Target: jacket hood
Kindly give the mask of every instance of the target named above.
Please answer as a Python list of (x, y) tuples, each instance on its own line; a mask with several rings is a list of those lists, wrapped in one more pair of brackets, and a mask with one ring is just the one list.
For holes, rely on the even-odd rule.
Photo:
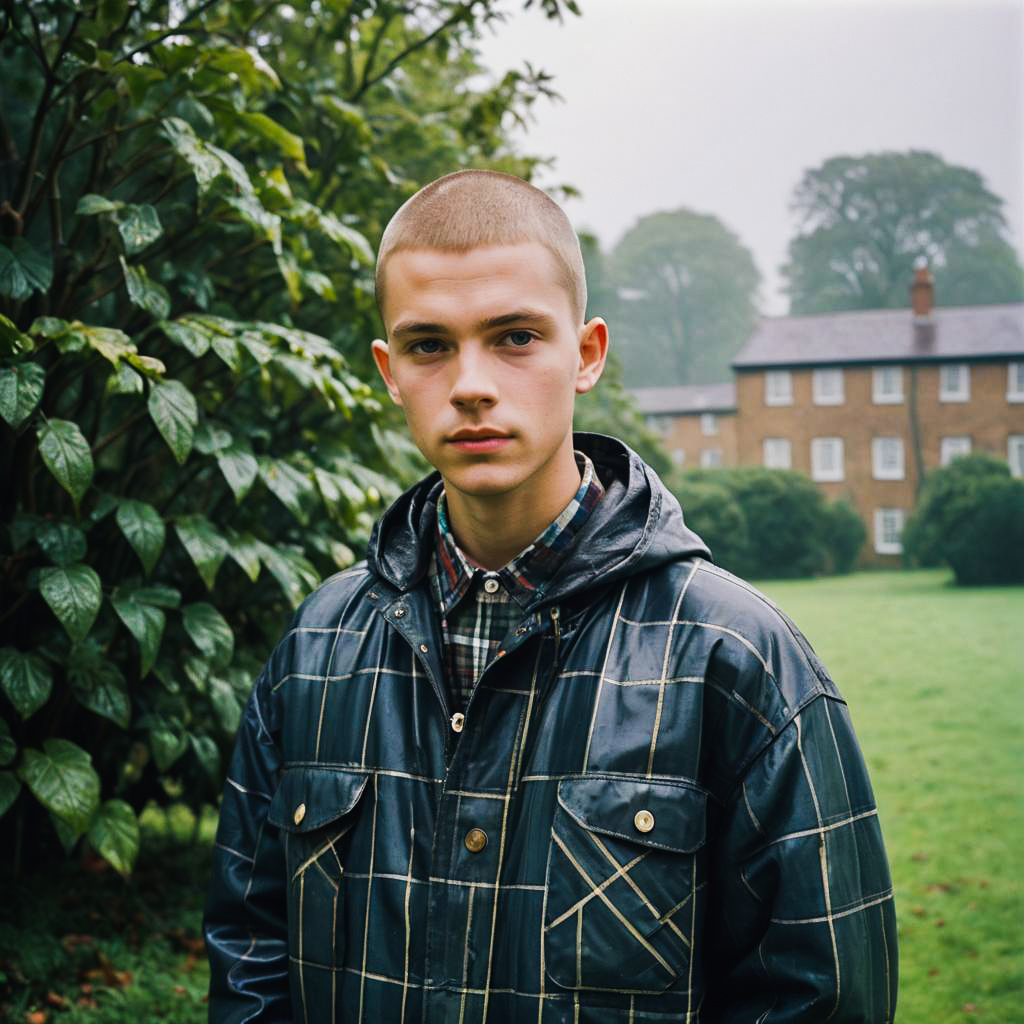
[[(633, 450), (617, 439), (599, 434), (575, 433), (573, 446), (590, 457), (606, 491), (583, 527), (570, 554), (549, 587), (542, 593), (545, 601), (564, 598), (595, 583), (605, 585), (623, 577), (652, 569), (663, 563), (696, 556), (710, 559), (709, 551), (701, 539), (685, 525), (680, 505), (655, 473)], [(435, 471), (401, 495), (375, 524), (367, 552), (368, 568), (403, 592), (416, 585), (428, 570), (433, 541), (440, 474)]]

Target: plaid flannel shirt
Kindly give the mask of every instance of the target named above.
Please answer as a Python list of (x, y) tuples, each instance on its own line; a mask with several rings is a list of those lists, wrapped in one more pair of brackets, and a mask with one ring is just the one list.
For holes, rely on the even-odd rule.
[(453, 709), (461, 711), (468, 705), (475, 683), (499, 648), (508, 631), (522, 620), (527, 603), (542, 592), (545, 584), (555, 576), (592, 511), (605, 492), (592, 463), (582, 452), (575, 453), (582, 480), (571, 501), (531, 544), (499, 571), (489, 571), (473, 565), (458, 545), (448, 521), (446, 501), (442, 494), (437, 501), (437, 529), (430, 571), (432, 591), (439, 610), (449, 689)]

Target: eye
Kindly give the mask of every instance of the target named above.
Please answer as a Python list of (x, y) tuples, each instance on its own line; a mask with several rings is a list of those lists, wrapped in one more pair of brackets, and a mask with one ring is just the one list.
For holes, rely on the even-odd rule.
[(510, 332), (504, 336), (504, 340), (513, 347), (521, 348), (525, 348), (533, 341), (535, 337), (531, 332), (524, 330), (519, 330)]
[(442, 343), (437, 339), (426, 338), (415, 342), (409, 346), (409, 351), (416, 354), (433, 355), (442, 351)]

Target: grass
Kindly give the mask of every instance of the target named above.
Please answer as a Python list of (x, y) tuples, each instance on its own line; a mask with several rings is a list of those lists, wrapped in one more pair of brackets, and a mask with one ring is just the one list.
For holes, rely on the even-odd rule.
[[(824, 580), (764, 583), (761, 587), (795, 619), (817, 650), (847, 698), (871, 770), (895, 883), (900, 932), (901, 980), (898, 1024), (1024, 1023), (1022, 849), (1024, 845), (1024, 741), (1024, 588), (955, 589), (944, 572), (863, 573)], [(202, 843), (191, 843), (191, 817), (179, 807), (169, 821), (150, 811), (144, 817), (144, 848), (131, 881), (73, 862), (54, 885), (51, 878), (27, 877), (14, 888), (4, 881), (5, 908), (0, 926), (0, 1019), (25, 1024), (30, 1020), (79, 1024), (126, 1024), (139, 1021), (206, 1022), (207, 969), (198, 934), (210, 854), (211, 821), (203, 821)], [(45, 1001), (50, 992), (67, 1007), (57, 1011)]]
[(800, 625), (846, 696), (872, 776), (895, 884), (900, 937), (901, 980), (897, 1019), (902, 1024), (944, 1024), (974, 1020), (1007, 1023), (1024, 1021), (1024, 887), (1021, 880), (1024, 839), (1024, 587), (955, 589), (947, 572), (869, 573), (823, 580), (763, 583), (760, 587)]

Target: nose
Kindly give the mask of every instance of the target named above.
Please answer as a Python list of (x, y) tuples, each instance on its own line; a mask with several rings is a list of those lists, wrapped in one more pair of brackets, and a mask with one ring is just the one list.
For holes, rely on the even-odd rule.
[(450, 394), (450, 403), (460, 409), (469, 409), (494, 406), (498, 399), (497, 378), (486, 352), (476, 345), (466, 345), (461, 348), (457, 358), (453, 363), (455, 374)]

